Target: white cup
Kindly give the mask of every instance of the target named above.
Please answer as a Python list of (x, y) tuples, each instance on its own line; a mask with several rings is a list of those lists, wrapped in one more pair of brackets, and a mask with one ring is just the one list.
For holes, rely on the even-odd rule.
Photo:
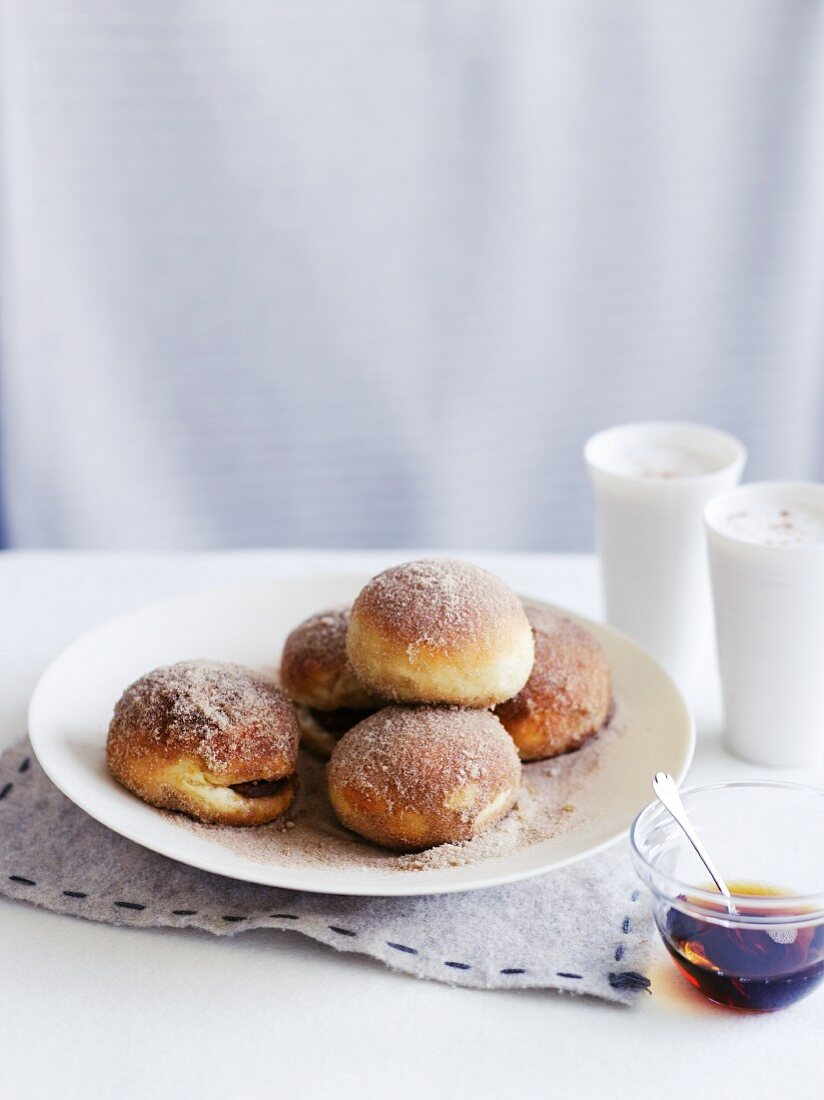
[(641, 644), (663, 665), (692, 702), (699, 696), (714, 659), (712, 602), (702, 510), (709, 499), (738, 482), (747, 455), (744, 446), (734, 436), (716, 429), (688, 423), (652, 421), (620, 425), (590, 437), (584, 452), (595, 497), (597, 545), (602, 576), (607, 620)]
[(813, 762), (824, 756), (824, 484), (776, 481), (744, 485), (714, 498), (705, 509), (715, 607), (727, 746), (738, 755), (761, 764), (794, 766)]

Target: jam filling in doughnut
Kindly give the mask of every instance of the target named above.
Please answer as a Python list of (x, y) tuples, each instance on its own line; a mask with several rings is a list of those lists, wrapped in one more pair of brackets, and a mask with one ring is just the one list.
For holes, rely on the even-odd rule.
[(350, 730), (354, 726), (374, 713), (374, 709), (364, 708), (341, 707), (330, 711), (324, 711), (309, 707), (307, 709), (314, 720), (324, 731), (334, 735), (342, 735)]
[(270, 797), (281, 792), (293, 783), (293, 777), (289, 776), (278, 779), (263, 779), (230, 785), (230, 789), (243, 797), (253, 799)]

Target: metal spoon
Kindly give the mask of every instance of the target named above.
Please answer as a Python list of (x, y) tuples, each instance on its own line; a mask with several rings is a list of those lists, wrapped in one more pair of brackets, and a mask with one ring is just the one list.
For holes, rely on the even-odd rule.
[(731, 893), (690, 822), (673, 777), (669, 773), (659, 772), (653, 777), (652, 788), (657, 798), (669, 812), (686, 836), (720, 892), (727, 900), (727, 906), (730, 913), (735, 911), (731, 899)]

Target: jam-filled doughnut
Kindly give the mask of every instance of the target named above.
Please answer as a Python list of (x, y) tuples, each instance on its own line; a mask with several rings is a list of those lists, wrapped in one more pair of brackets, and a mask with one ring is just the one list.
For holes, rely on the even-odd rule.
[(293, 705), (278, 687), (242, 666), (205, 661), (186, 661), (152, 670), (127, 688), (115, 707), (107, 738), (107, 762), (113, 776), (124, 786), (153, 806), (183, 812), (203, 822), (231, 825), (255, 825), (272, 821), (288, 809), (297, 790), (296, 765), (300, 732)]
[(500, 579), (471, 563), (452, 560), (425, 560), (392, 567), (371, 580), (360, 593), (353, 604), (347, 635), (347, 652), (358, 679), (374, 693), (397, 702), (449, 703), (469, 707), (488, 707), (512, 697), (526, 684), (535, 657), (532, 631), (519, 599)]
[(609, 717), (612, 695), (610, 670), (602, 648), (590, 632), (569, 618), (553, 610), (526, 605), (526, 611), (535, 635), (535, 663), (529, 679), (523, 689), (513, 698), (495, 708), (495, 712), (513, 739), (522, 760), (529, 761), (552, 757), (575, 749), (601, 729)]
[(322, 757), (328, 758), (336, 743), (345, 732), (382, 705), (381, 701), (364, 688), (355, 675), (346, 652), (346, 637), (351, 607), (344, 606), (317, 613), (298, 625), (287, 637), (281, 659), (280, 678), (282, 687), (295, 704), (302, 733), (303, 744)]
[(520, 764), (513, 742), (494, 715), (484, 710), (447, 707), (392, 707), (381, 710), (352, 728), (335, 747), (327, 770), (328, 792), (334, 811), (343, 825), (378, 845), (402, 851), (414, 851), (449, 842), (465, 841), (481, 833), (503, 818), (517, 801), (520, 783)]

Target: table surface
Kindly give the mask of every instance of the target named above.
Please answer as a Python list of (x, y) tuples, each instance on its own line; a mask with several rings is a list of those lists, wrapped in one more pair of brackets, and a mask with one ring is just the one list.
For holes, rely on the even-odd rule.
[[(397, 975), (371, 959), (335, 952), (295, 933), (257, 931), (222, 940), (196, 931), (124, 929), (75, 920), (0, 898), (0, 1093), (9, 1097), (259, 1097), (328, 1091), (337, 1097), (497, 1096), (513, 1093), (575, 1097), (690, 1097), (708, 1089), (731, 1096), (821, 1095), (824, 1068), (819, 1045), (824, 1031), (824, 995), (819, 993), (786, 1012), (768, 1016), (740, 1015), (707, 1004), (676, 972), (659, 946), (652, 972), (654, 994), (630, 1009), (548, 991), (471, 991)], [(324, 572), (370, 572), (420, 552), (252, 552), (194, 555), (144, 555), (24, 552), (0, 554), (1, 649), (0, 748), (24, 733), (27, 700), (42, 669), (79, 632), (116, 613), (162, 596), (240, 582)], [(595, 562), (589, 556), (467, 554), (497, 572), (519, 590), (597, 617), (599, 604)], [(727, 755), (720, 743), (716, 688), (709, 677), (699, 705), (699, 745), (689, 782), (777, 775)], [(777, 773), (781, 777), (824, 785), (824, 767)]]

